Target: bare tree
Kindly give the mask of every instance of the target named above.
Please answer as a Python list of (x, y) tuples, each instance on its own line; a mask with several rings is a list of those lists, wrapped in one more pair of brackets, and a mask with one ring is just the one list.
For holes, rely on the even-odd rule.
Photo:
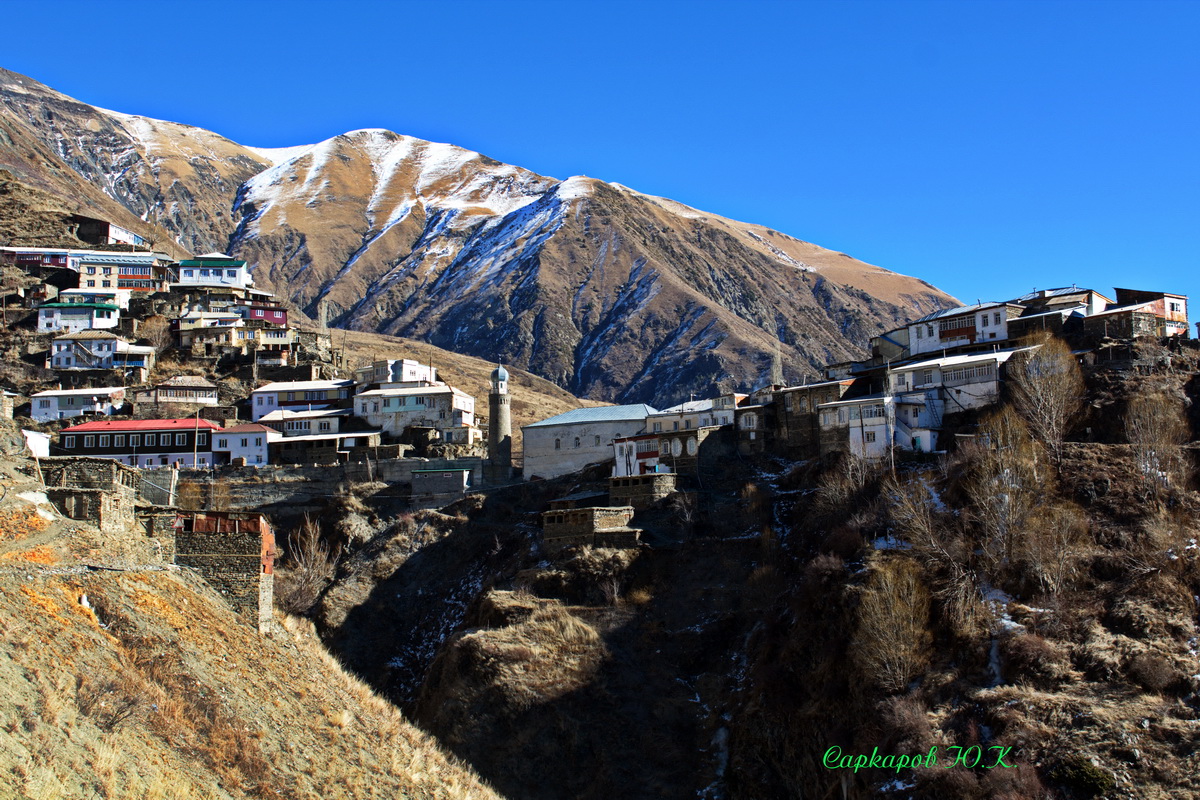
[(1056, 464), (1060, 461), (1063, 440), (1071, 419), (1081, 404), (1084, 392), (1083, 378), (1077, 362), (1067, 345), (1061, 339), (1045, 334), (1029, 338), (1025, 343), (1033, 347), (1014, 354), (1007, 363), (1006, 369), (1013, 405), (1029, 425), (1030, 430), (1047, 448)]
[(872, 569), (859, 607), (857, 628), (851, 647), (851, 654), (855, 664), (867, 678), (887, 692), (896, 692), (904, 689), (926, 664), (931, 636), (929, 629), (930, 597), (917, 564), (906, 558), (885, 560)]
[(1189, 439), (1189, 430), (1181, 401), (1162, 391), (1136, 394), (1130, 401), (1125, 417), (1125, 425), (1129, 443), (1133, 445), (1142, 479), (1158, 494), (1174, 483), (1178, 483), (1184, 470), (1184, 459), (1181, 447)]
[(155, 349), (156, 354), (160, 354), (170, 348), (173, 343), (173, 335), (170, 329), (170, 322), (164, 316), (152, 316), (142, 322), (138, 329), (139, 336)]
[(994, 568), (1000, 563), (1010, 561), (1029, 518), (1047, 492), (1048, 471), (1040, 467), (1040, 449), (1023, 420), (1007, 405), (984, 419), (979, 428), (981, 442), (965, 488), (971, 501), (973, 516), (983, 535), (983, 551)]
[(279, 604), (288, 613), (305, 613), (315, 604), (321, 593), (335, 575), (339, 555), (323, 538), (319, 523), (313, 516), (306, 514), (299, 528), (291, 532), (288, 537), (289, 559), (286, 570), (281, 570), (279, 586), (276, 591)]

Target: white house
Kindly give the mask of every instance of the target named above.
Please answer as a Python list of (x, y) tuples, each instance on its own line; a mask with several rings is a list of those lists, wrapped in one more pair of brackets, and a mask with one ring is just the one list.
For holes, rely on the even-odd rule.
[(115, 288), (106, 289), (76, 288), (62, 290), (58, 297), (59, 302), (105, 303), (117, 305), (121, 310), (127, 310), (132, 294), (131, 290)]
[(410, 359), (388, 359), (386, 360), (376, 360), (354, 371), (355, 379), (359, 391), (363, 391), (372, 386), (380, 388), (401, 388), (405, 386), (430, 385), (438, 383), (437, 372), (435, 367)]
[(726, 393), (715, 398), (689, 401), (649, 415), (646, 419), (646, 430), (654, 433), (693, 429), (713, 426), (732, 425), (735, 421), (735, 411), (739, 403), (746, 398), (745, 394)]
[(925, 316), (909, 324), (909, 350), (913, 356), (970, 345), (1006, 342), (1009, 337), (1008, 320), (1020, 316), (1025, 307), (1020, 304), (1006, 302), (994, 302), (977, 304), (942, 310)]
[(83, 389), (51, 390), (39, 392), (31, 396), (31, 415), (34, 420), (40, 422), (77, 417), (86, 413), (106, 415), (114, 414), (116, 410), (124, 406), (126, 391), (124, 387), (96, 387)]
[[(442, 433), (444, 440), (472, 444), (482, 438), (474, 417), (474, 397), (460, 390), (445, 384), (376, 389), (359, 393), (354, 398), (355, 415), (392, 436), (398, 436), (410, 427), (433, 428)], [(467, 441), (463, 442), (464, 430)]]
[(340, 407), (347, 404), (355, 385), (353, 380), (343, 379), (327, 380), (272, 382), (252, 391), (250, 398), (251, 420), (257, 422), (265, 415), (280, 409), (296, 410), (316, 410)]
[(178, 283), (173, 285), (185, 289), (191, 287), (208, 287), (213, 288), (228, 287), (247, 288), (252, 286), (253, 280), (245, 261), (233, 258), (221, 253), (211, 253), (189, 260), (180, 261), (178, 269)]
[(110, 331), (90, 330), (83, 330), (55, 337), (52, 342), (47, 367), (54, 369), (112, 369), (118, 343), (129, 344)]
[(246, 465), (258, 466), (269, 463), (269, 444), (283, 437), (281, 433), (267, 426), (253, 423), (247, 423), (212, 431), (212, 453), (214, 465), (229, 464), (241, 457)]
[(135, 401), (139, 407), (145, 405), (180, 404), (198, 406), (219, 406), (219, 390), (217, 384), (201, 376), (195, 375), (177, 375), (135, 395)]
[(53, 332), (60, 331), (73, 332), (92, 329), (107, 329), (117, 327), (120, 317), (120, 308), (116, 303), (87, 301), (84, 296), (77, 295), (68, 301), (58, 301), (41, 304), (38, 310), (38, 332)]
[(645, 404), (627, 405), (577, 409), (522, 427), (523, 436), (524, 473), (527, 478), (536, 477), (547, 479), (577, 471), (590, 464), (606, 461), (614, 456), (613, 441), (644, 432), (647, 417), (657, 413), (657, 409)]
[(259, 418), (258, 422), (269, 427), (285, 436), (299, 436), (315, 434), (335, 434), (340, 432), (342, 423), (352, 415), (353, 411), (349, 408), (330, 408), (332, 409), (300, 410), (278, 409)]

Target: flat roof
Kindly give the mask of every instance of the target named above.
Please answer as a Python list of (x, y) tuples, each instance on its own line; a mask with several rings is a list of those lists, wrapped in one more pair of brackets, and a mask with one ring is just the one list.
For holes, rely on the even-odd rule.
[(294, 391), (347, 388), (354, 385), (355, 381), (347, 379), (297, 381), (287, 382), (272, 382), (253, 390), (251, 394), (267, 391)]

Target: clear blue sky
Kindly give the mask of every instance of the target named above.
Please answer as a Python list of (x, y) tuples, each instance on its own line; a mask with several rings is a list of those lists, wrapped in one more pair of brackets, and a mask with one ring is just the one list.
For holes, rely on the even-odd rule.
[(983, 2), (511, 2), (53, 2), (9, 0), (1, 10), (8, 31), (0, 64), (94, 105), (198, 125), (256, 147), (307, 144), (356, 128), (381, 127), (432, 140), (452, 142), (550, 176), (589, 175), (778, 230), (926, 280), (969, 302), (1075, 282), (1104, 291), (1126, 284), (1188, 293), (1200, 319), (1200, 47), (1200, 2)]

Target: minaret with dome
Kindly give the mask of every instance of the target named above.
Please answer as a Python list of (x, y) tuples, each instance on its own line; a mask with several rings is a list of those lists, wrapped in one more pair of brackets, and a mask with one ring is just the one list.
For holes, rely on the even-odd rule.
[(501, 364), (491, 374), (491, 391), (489, 395), (489, 424), (487, 473), (490, 481), (494, 483), (507, 482), (512, 477), (512, 441), (511, 398), (508, 392), (509, 373)]

